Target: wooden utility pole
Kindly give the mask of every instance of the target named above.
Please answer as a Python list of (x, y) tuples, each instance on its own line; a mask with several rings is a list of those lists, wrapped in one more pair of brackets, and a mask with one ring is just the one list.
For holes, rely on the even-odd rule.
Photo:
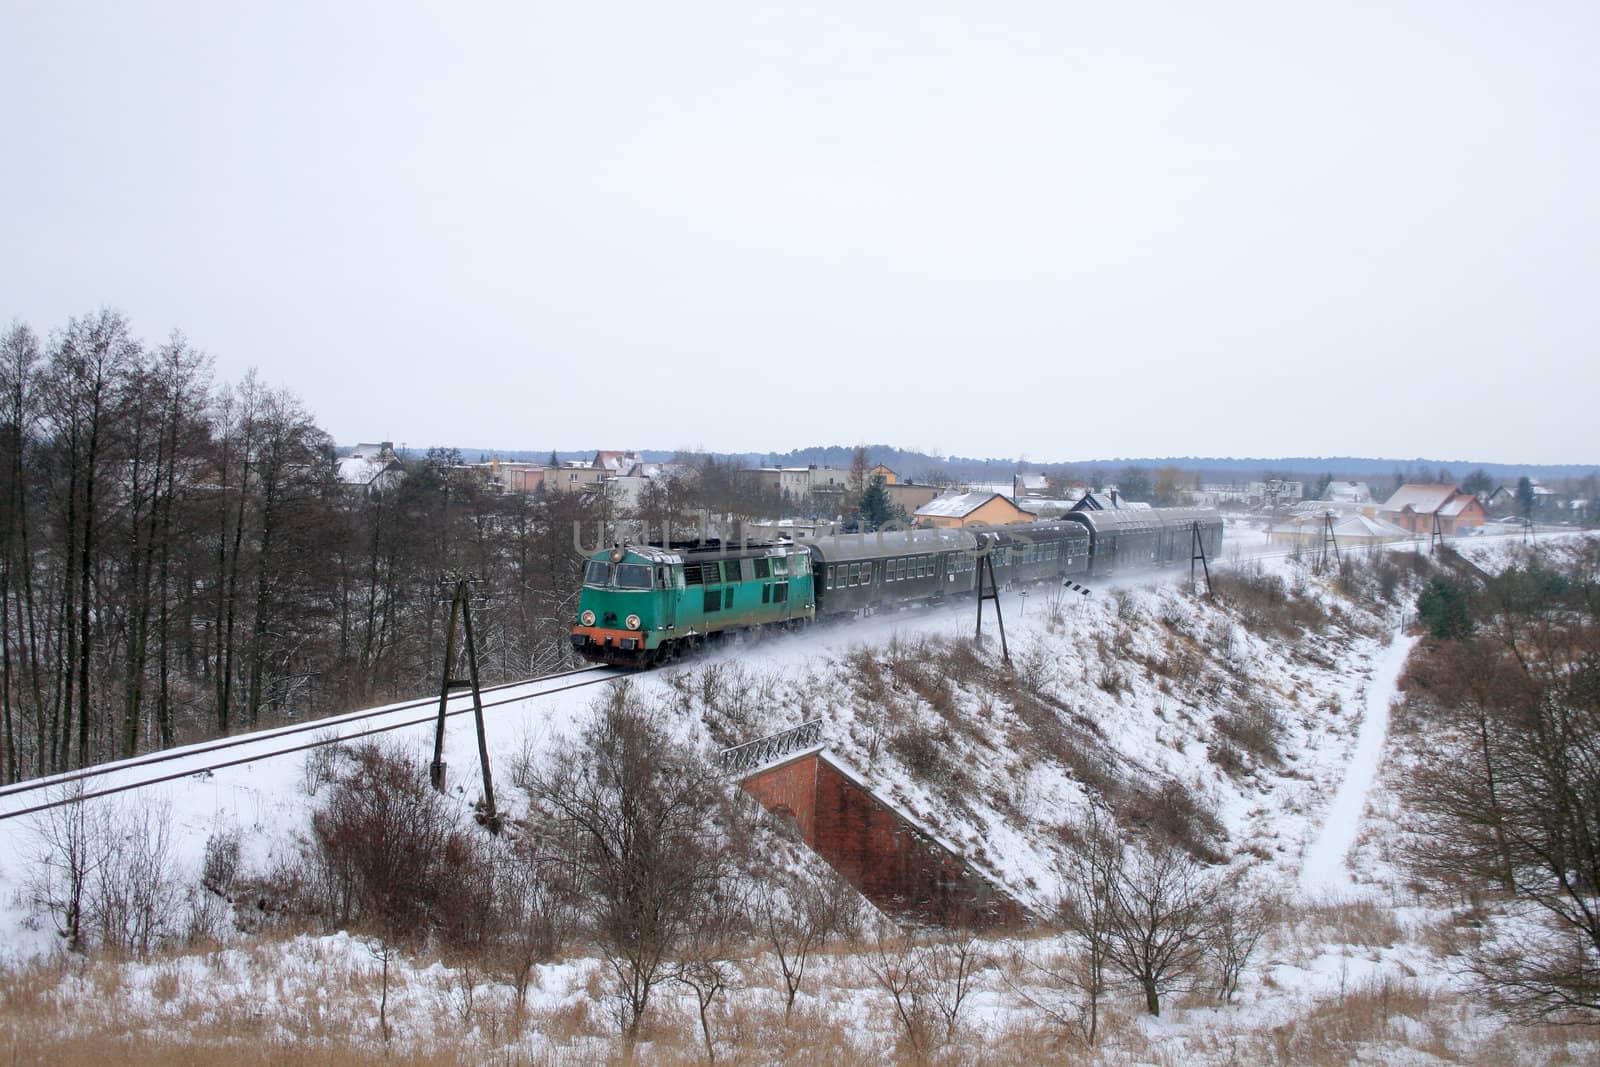
[(1444, 547), (1444, 538), (1439, 515), (1436, 510), (1432, 515), (1432, 522), (1430, 538), (1430, 553), (1437, 556), (1440, 549)]
[(1319, 570), (1326, 570), (1330, 557), (1334, 563), (1341, 562), (1336, 536), (1334, 532), (1332, 511), (1325, 511), (1322, 537), (1319, 554)]
[[(975, 635), (975, 640), (981, 641), (981, 632), (984, 600), (993, 600), (998, 624), (1002, 648), (1002, 656), (1005, 663), (1010, 664), (1008, 649), (1005, 634), (998, 587), (992, 565), (992, 549), (986, 549), (981, 551), (977, 561), (977, 625)], [(989, 592), (984, 593), (986, 572)]]
[[(435, 789), (443, 793), (445, 786), (445, 765), (443, 754), (446, 711), (450, 690), (454, 688), (470, 688), (473, 703), (478, 750), (484, 796), (483, 823), (493, 832), (498, 832), (500, 824), (496, 809), (486, 737), (480, 681), (470, 606), (470, 592), (473, 580), (462, 575), (440, 583), (453, 586), (450, 615), (446, 638), (446, 651), (441, 683), (441, 693), (437, 720), (433, 762), (430, 767), (430, 778)], [(458, 620), (462, 625), (468, 669), (468, 678), (463, 680), (452, 677), (456, 657), (455, 640)]]
[(1206, 594), (1209, 599), (1213, 594), (1213, 590), (1203, 537), (1201, 533), (1199, 521), (1192, 522), (1190, 588), (1193, 589), (1196, 581), (1196, 563), (1198, 562), (1203, 573), (1206, 586)]

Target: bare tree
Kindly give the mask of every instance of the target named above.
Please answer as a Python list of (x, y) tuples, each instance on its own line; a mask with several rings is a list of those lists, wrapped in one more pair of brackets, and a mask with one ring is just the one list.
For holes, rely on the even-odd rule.
[(955, 1041), (970, 998), (980, 987), (983, 974), (991, 965), (992, 961), (985, 942), (971, 931), (960, 931), (952, 935), (932, 940), (923, 946), (919, 955), (925, 981), (927, 1000), (933, 1012), (943, 1024), (942, 1041), (947, 1045)]
[(756, 891), (754, 907), (757, 930), (771, 949), (785, 991), (785, 1021), (790, 1020), (795, 1002), (814, 954), (833, 933), (845, 931), (857, 905), (856, 891), (840, 878), (813, 879), (803, 875), (795, 875), (788, 879), (768, 883)]
[(1580, 557), (1563, 566), (1535, 560), (1491, 578), (1475, 601), (1479, 615), (1475, 638), (1423, 645), (1408, 668), (1406, 714), (1429, 727), (1432, 754), (1409, 793), (1427, 843), (1416, 850), (1416, 864), (1424, 873), (1453, 880), (1469, 890), (1493, 887), (1542, 921), (1545, 928), (1511, 947), (1491, 936), (1472, 961), (1492, 1000), (1519, 1016), (1545, 1019), (1592, 1018), (1600, 1006), (1600, 807), (1600, 632), (1595, 629), (1592, 562)]
[(716, 830), (725, 789), (712, 766), (672, 738), (659, 711), (645, 707), (629, 686), (619, 683), (610, 692), (578, 739), (556, 746), (544, 760), (519, 769), (517, 777), (543, 810), (547, 840), (565, 843), (577, 886), (587, 899), (588, 918), (611, 973), (619, 1026), (629, 1050), (636, 1043), (652, 992), (673, 974), (674, 962), (690, 936), (704, 898), (714, 891), (725, 872), (726, 852)]
[(928, 997), (927, 981), (916, 941), (880, 926), (865, 956), (866, 966), (878, 987), (889, 996), (904, 1047), (914, 1062), (923, 1064), (933, 1048), (933, 1019)]
[(747, 904), (746, 894), (739, 892), (713, 892), (702, 897), (672, 977), (695, 995), (702, 1036), (709, 1062), (715, 1062), (716, 1055), (711, 1026), (710, 1013), (714, 1002), (732, 986), (737, 974), (733, 960), (748, 939)]
[(1212, 917), (1221, 882), (1193, 858), (1175, 847), (1161, 842), (1149, 848), (1127, 845), (1121, 850), (1109, 879), (1107, 959), (1143, 991), (1147, 1012), (1159, 1016), (1161, 996), (1167, 991), (1188, 984), (1205, 955), (1207, 926)]
[(1099, 810), (1092, 808), (1083, 819), (1066, 827), (1071, 855), (1056, 910), (1057, 921), (1076, 941), (1080, 951), (1076, 959), (1061, 961), (1047, 969), (1040, 965), (1040, 971), (1081, 993), (1084, 1006), (1078, 1022), (1087, 1043), (1093, 1045), (1098, 1038), (1100, 1004), (1107, 990), (1107, 968), (1111, 958), (1112, 910), (1116, 883), (1121, 873), (1122, 845), (1114, 836), (1114, 830)]

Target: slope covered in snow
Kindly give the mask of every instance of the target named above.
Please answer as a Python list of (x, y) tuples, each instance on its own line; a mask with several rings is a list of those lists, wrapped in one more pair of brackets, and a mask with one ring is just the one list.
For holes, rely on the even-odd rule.
[[(1069, 826), (1094, 808), (1110, 813), (1126, 834), (1172, 841), (1215, 865), (1248, 873), (1249, 885), (1288, 906), (1243, 979), (1236, 1004), (1217, 1006), (1199, 990), (1156, 1021), (1111, 1001), (1119, 1042), (1099, 1054), (1106, 1061), (1227, 1062), (1243, 1049), (1291, 1048), (1295, 1022), (1334, 1026), (1327, 1006), (1392, 1002), (1410, 1024), (1383, 1024), (1373, 1050), (1394, 1062), (1428, 1062), (1403, 1051), (1430, 1042), (1448, 1059), (1468, 1047), (1501, 1048), (1502, 1028), (1455, 996), (1466, 984), (1441, 944), (1454, 921), (1448, 909), (1420, 907), (1374, 840), (1400, 813), (1382, 784), (1386, 715), (1411, 638), (1397, 634), (1422, 572), (1399, 553), (1323, 576), (1293, 557), (1239, 562), (1219, 572), (1216, 597), (1199, 596), (1171, 574), (1126, 579), (1087, 598), (1041, 587), (1005, 595), (1007, 666), (992, 615), (975, 645), (970, 602), (899, 613), (793, 635), (737, 641), (688, 663), (628, 680), (516, 699), (491, 709), (488, 728), (501, 806), (515, 815), (525, 800), (509, 787), (515, 761), (572, 734), (586, 719), (599, 691), (621, 683), (666, 710), (674, 731), (707, 753), (820, 717), (824, 743), (874, 787), (1041, 915), (1050, 913), (1071, 859)], [(261, 972), (280, 968), (278, 1004), (258, 1004), (279, 1039), (292, 1043), (342, 1024), (369, 1037), (374, 960), (358, 936), (310, 932), (264, 943), (219, 923), (212, 930), (225, 945), (154, 964), (122, 964), (123, 1007), (152, 1034), (171, 1033), (173, 1006), (209, 987), (219, 1005), (247, 1003)], [(166, 813), (172, 857), (193, 908), (206, 905), (197, 875), (209, 838), (236, 833), (243, 867), (264, 871), (296, 854), (326, 784), (326, 758), (303, 753), (252, 760), (84, 806)], [(412, 1049), (430, 1049), (429, 1032), (455, 1033), (469, 1054), (515, 1048), (534, 1058), (609, 1055), (598, 963), (582, 954), (540, 969), (526, 1011), (539, 1025), (512, 1033), (504, 1010), (490, 1026), (487, 1011), (510, 995), (502, 984), (423, 957), (402, 961), (394, 1014)], [(48, 817), (0, 819), (0, 943), (15, 974), (33, 974), (60, 949), (48, 917), (36, 904)], [(1026, 1059), (1011, 1042), (1040, 1026), (1038, 975), (1027, 963), (1056, 944), (1051, 938), (997, 944), (971, 1007), (969, 1045), (1003, 1063)], [(814, 1023), (863, 1058), (895, 1046), (896, 1025), (864, 958), (845, 951), (824, 960), (801, 1006)], [(446, 752), (454, 795), (465, 811), (479, 796), (471, 718), (451, 719)], [(726, 1013), (771, 1011), (770, 959), (749, 956)], [(655, 1010), (692, 1047), (693, 1002), (667, 993)], [(431, 756), (432, 726), (422, 722), (389, 735), (423, 760)], [(1510, 546), (1473, 545), (1477, 565), (1492, 568)], [(91, 994), (63, 979), (52, 995), (68, 1001)], [(462, 1025), (439, 1030), (452, 1005)]]

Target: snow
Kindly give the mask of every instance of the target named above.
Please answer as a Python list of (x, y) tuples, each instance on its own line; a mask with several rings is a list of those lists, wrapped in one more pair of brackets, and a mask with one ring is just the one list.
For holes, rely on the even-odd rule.
[(1345, 858), (1356, 838), (1369, 793), (1376, 778), (1383, 752), (1390, 706), (1395, 697), (1400, 674), (1416, 638), (1397, 633), (1374, 667), (1374, 675), (1365, 693), (1365, 711), (1356, 745), (1341, 785), (1325, 815), (1322, 832), (1304, 858), (1299, 886), (1303, 895), (1335, 896), (1352, 888)]
[[(1259, 1057), (1228, 1052), (1230, 1034), (1284, 1032), (1285, 1049), (1318, 1014), (1362, 992), (1398, 987), (1453, 996), (1467, 981), (1428, 939), (1454, 920), (1448, 907), (1417, 907), (1382, 844), (1404, 816), (1384, 779), (1389, 707), (1412, 638), (1394, 634), (1395, 615), (1338, 599), (1301, 563), (1267, 547), (1265, 528), (1228, 523), (1224, 554), (1246, 572), (1274, 576), (1338, 613), (1321, 633), (1300, 638), (1263, 636), (1211, 602), (1180, 590), (1188, 570), (1123, 577), (1089, 597), (1066, 596), (1054, 620), (1047, 586), (1004, 600), (1014, 670), (1053, 696), (1087, 755), (1135, 782), (1174, 781), (1216, 813), (1229, 861), (1296, 899), (1296, 908), (1246, 975), (1236, 1004), (1217, 1006), (1198, 995), (1125, 1028), (1119, 1062), (1250, 1062)], [(821, 716), (826, 746), (870, 789), (1030, 906), (1048, 905), (1063, 865), (1057, 827), (1092, 797), (1079, 771), (1021, 742), (1033, 737), (1019, 707), (974, 684), (954, 684), (946, 712), (901, 687), (869, 699), (858, 688), (862, 655), (916, 657), (920, 643), (971, 637), (974, 613), (969, 602), (813, 628), (803, 634), (743, 641), (629, 683), (675, 709), (674, 728), (708, 750), (713, 719), (732, 731), (735, 744)], [(170, 814), (178, 862), (192, 882), (209, 836), (221, 828), (240, 831), (246, 866), (259, 871), (296, 848), (319, 798), (315, 762), (304, 752), (273, 756), (272, 749), (381, 726), (400, 746), (431, 759), (433, 707), (391, 707), (370, 724), (340, 716), (299, 735), (266, 730), (229, 751), (235, 765), (199, 774), (213, 758), (192, 750), (158, 766), (170, 779), (150, 788), (87, 802), (127, 811), (164, 807)], [(149, 964), (123, 963), (116, 1011), (158, 1027), (170, 1016), (160, 990), (174, 983), (218, 1012), (266, 1009), (284, 1041), (316, 1030), (373, 1037), (374, 1020), (339, 1004), (359, 987), (370, 993), (376, 965), (361, 937), (334, 932), (269, 944), (234, 934), (222, 948)], [(576, 729), (610, 681), (568, 689), (597, 672), (488, 694), (487, 725), (497, 784), (508, 783), (511, 763), (525, 746), (536, 750)], [(40, 816), (6, 817), (34, 802), (29, 793), (0, 791), (0, 918), (0, 959), (14, 963), (59, 952), (58, 940), (29, 904), (30, 859), (38, 853)], [(803, 1007), (850, 1023), (867, 1059), (893, 1043), (881, 997), (848, 955), (819, 960)], [(475, 980), (489, 1003), (505, 988), (427, 958), (398, 961), (391, 1005), (400, 1033), (431, 1034)], [(1445, 1038), (1430, 1038), (1417, 1014), (1393, 1019), (1391, 1039), (1365, 1061), (1433, 1062), (1406, 1045), (1469, 1050), (1497, 1039), (1503, 1026), (1462, 999)], [(1231, 774), (1214, 760), (1218, 717), (1252, 697), (1281, 722), (1278, 762), (1262, 758)], [(593, 958), (541, 966), (528, 1002), (534, 1020), (602, 1012), (593, 995), (603, 976)], [(898, 729), (948, 733), (945, 756), (958, 773), (959, 793), (910, 772), (888, 743)], [(449, 719), (445, 744), (453, 795), (465, 807), (477, 799), (476, 743), (469, 714)], [(972, 1009), (973, 1026), (996, 1033), (1027, 1014), (997, 980), (982, 990)], [(561, 1048), (535, 1026), (511, 1058), (605, 1059), (611, 1047)], [(1516, 536), (1461, 542), (1463, 554), (1489, 569), (1521, 550)], [(500, 1058), (482, 1021), (461, 1025), (466, 1058)], [(758, 957), (739, 996), (745, 1006), (771, 1005)], [(695, 695), (714, 671), (730, 695), (718, 711)], [(103, 777), (108, 787), (156, 769), (132, 760)], [(1045, 952), (1060, 940), (1031, 938), (996, 953)], [(692, 1020), (693, 1008), (666, 994), (656, 1010)], [(998, 642), (993, 624), (985, 626), (987, 663), (998, 673)], [(88, 987), (65, 980), (59, 995), (95, 1003)], [(275, 1007), (261, 1008), (259, 989), (276, 987)], [(1196, 658), (1191, 668), (1174, 665), (1185, 649)]]

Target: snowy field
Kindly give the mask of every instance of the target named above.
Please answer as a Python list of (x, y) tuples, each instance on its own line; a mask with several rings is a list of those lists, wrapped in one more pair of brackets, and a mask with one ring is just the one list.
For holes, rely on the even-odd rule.
[[(1174, 783), (1215, 815), (1225, 858), (1283, 904), (1285, 917), (1245, 973), (1235, 1002), (1221, 1006), (1200, 991), (1175, 1000), (1159, 1019), (1139, 1014), (1133, 999), (1114, 999), (1112, 1036), (1093, 1056), (1106, 1063), (1295, 1062), (1296, 1039), (1340, 1025), (1341, 1012), (1384, 1011), (1378, 1039), (1351, 1039), (1350, 1056), (1366, 1062), (1579, 1062), (1600, 1055), (1591, 1034), (1547, 1039), (1534, 1054), (1513, 1030), (1462, 994), (1469, 982), (1447, 949), (1457, 917), (1451, 908), (1418, 899), (1382, 842), (1404, 816), (1383, 777), (1389, 711), (1412, 638), (1401, 634), (1402, 610), (1341, 599), (1301, 563), (1266, 548), (1262, 530), (1229, 528), (1225, 568), (1274, 578), (1324, 612), (1324, 623), (1299, 633), (1265, 631), (1187, 589), (1187, 571), (1127, 578), (1088, 597), (1007, 593), (1005, 624), (1015, 672), (1065, 710), (1097, 762), (1129, 782)], [(1018, 707), (996, 701), (981, 679), (951, 687), (951, 705), (940, 712), (914, 690), (874, 701), (861, 686), (864, 655), (884, 663), (931, 654), (973, 634), (974, 606), (964, 603), (731, 644), (710, 655), (632, 680), (643, 697), (680, 709), (675, 728), (707, 752), (820, 716), (828, 748), (886, 797), (1034, 908), (1047, 911), (1065, 862), (1059, 824), (1085, 811), (1091, 797), (1075, 768), (1015, 746), (1028, 730)], [(224, 931), (220, 947), (118, 966), (111, 994), (104, 975), (65, 959), (52, 923), (32, 904), (47, 814), (5, 817), (41, 799), (32, 793), (0, 796), (0, 950), (13, 971), (57, 976), (38, 996), (78, 1004), (75, 1026), (88, 1033), (132, 1023), (141, 1034), (171, 1036), (201, 1014), (209, 1031), (234, 1034), (241, 1016), (268, 1042), (372, 1041), (375, 957), (353, 932), (266, 938)], [(423, 956), (398, 962), (389, 1013), (404, 1048), (432, 1049), (429, 1035), (447, 1032), (466, 1061), (503, 1053), (537, 1061), (588, 1062), (609, 1058), (596, 960), (579, 959), (540, 967), (528, 1001), (529, 1028), (511, 1029), (502, 985)], [(261, 755), (283, 739), (270, 736), (231, 751), (235, 766), (194, 774), (181, 759), (160, 765), (171, 781), (86, 803), (127, 813), (159, 812), (170, 826), (173, 859), (194, 886), (208, 838), (237, 832), (245, 868), (264, 871), (296, 854), (324, 784), (315, 754)], [(496, 783), (510, 783), (513, 760), (579, 728), (608, 682), (553, 692), (585, 675), (513, 692), (486, 714)], [(994, 945), (995, 968), (972, 998), (960, 1060), (1032, 1060), (1020, 1034), (1033, 1032), (1004, 962), (1049, 949), (1050, 938)], [(894, 1045), (893, 1019), (855, 957), (826, 955), (801, 1001), (804, 1018), (843, 1020), (865, 1062)], [(1218, 715), (1266, 708), (1278, 724), (1276, 756), (1225, 766), (1216, 757)], [(451, 718), (445, 748), (453, 794), (465, 808), (480, 799), (472, 717)], [(918, 720), (945, 738), (938, 779), (916, 774), (895, 753), (894, 740)], [(770, 968), (759, 956), (746, 961), (723, 1022), (773, 1008)], [(432, 756), (430, 708), (394, 710), (385, 737), (425, 760)], [(1468, 538), (1462, 552), (1490, 570), (1517, 549), (1520, 538)], [(652, 1010), (671, 1027), (691, 1028), (694, 1003), (668, 991)], [(984, 671), (1001, 671), (993, 615), (985, 617)], [(132, 768), (86, 785), (91, 791), (151, 771)], [(523, 799), (502, 784), (499, 804), (514, 815)], [(355, 727), (330, 720), (326, 733)]]

